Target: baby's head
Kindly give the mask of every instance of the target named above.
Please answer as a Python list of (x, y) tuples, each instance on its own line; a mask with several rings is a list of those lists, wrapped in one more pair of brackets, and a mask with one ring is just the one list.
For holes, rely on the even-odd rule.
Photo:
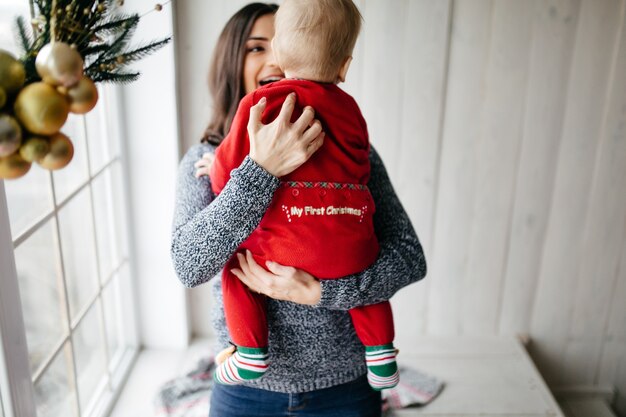
[(354, 47), (360, 30), (362, 17), (352, 0), (285, 0), (279, 8), (275, 16), (275, 34), (272, 45), (277, 62), (287, 77), (298, 78), (322, 82), (335, 82), (344, 81)]

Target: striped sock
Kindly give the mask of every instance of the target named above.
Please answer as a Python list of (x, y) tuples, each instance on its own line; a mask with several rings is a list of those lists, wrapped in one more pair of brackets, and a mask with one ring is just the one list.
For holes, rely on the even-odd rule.
[(392, 343), (384, 345), (376, 346), (366, 346), (366, 362), (368, 370), (367, 375), (368, 381), (371, 387), (377, 391), (395, 387), (399, 381), (399, 374), (396, 359), (396, 351)]
[(266, 372), (269, 363), (268, 358), (268, 348), (255, 348), (237, 347), (235, 353), (228, 358), (220, 365), (216, 369), (214, 373), (214, 380), (218, 383), (228, 385), (236, 385), (249, 380), (260, 378)]

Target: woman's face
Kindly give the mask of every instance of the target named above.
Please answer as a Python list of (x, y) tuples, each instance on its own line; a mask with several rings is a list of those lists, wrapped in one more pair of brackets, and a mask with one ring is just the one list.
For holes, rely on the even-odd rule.
[(275, 62), (271, 46), (271, 41), (274, 35), (274, 15), (270, 14), (266, 14), (257, 19), (252, 28), (249, 36), (245, 44), (246, 52), (243, 71), (244, 86), (246, 94), (250, 93), (259, 87), (273, 81), (277, 81), (285, 76), (278, 67)]

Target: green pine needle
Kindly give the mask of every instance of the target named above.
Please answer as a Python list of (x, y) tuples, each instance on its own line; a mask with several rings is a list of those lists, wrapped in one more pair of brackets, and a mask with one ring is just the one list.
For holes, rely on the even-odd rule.
[(32, 37), (26, 28), (26, 24), (24, 19), (21, 15), (17, 19), (15, 24), (17, 33), (23, 53), (26, 54), (32, 49), (32, 44), (33, 42)]

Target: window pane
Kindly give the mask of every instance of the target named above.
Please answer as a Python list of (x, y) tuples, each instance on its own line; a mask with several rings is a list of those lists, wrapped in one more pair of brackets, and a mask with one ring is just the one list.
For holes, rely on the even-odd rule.
[(93, 182), (94, 210), (99, 261), (100, 267), (100, 276), (103, 282), (110, 277), (111, 273), (118, 267), (121, 262), (122, 253), (119, 240), (116, 235), (117, 228), (116, 225), (120, 220), (116, 214), (116, 202), (119, 198), (121, 193), (118, 189), (113, 189), (112, 178), (112, 171), (117, 164), (104, 170)]
[(75, 385), (73, 381), (72, 354), (70, 344), (66, 343), (53, 360), (50, 366), (35, 385), (35, 397), (38, 416), (53, 417), (59, 417), (78, 416), (78, 412)]
[(85, 115), (86, 119), (87, 137), (92, 175), (108, 163), (115, 157), (119, 155), (119, 142), (117, 133), (110, 122), (115, 119), (114, 108), (111, 107), (111, 100), (110, 93), (112, 90), (111, 86), (98, 84), (99, 99), (95, 108)]
[(106, 356), (100, 317), (100, 301), (98, 300), (90, 309), (73, 334), (74, 351), (75, 353), (78, 378), (79, 396), (81, 410), (86, 410), (89, 403), (93, 396), (97, 391), (98, 386), (106, 382)]
[(112, 167), (112, 177), (113, 193), (112, 198), (114, 203), (115, 217), (116, 242), (122, 258), (128, 257), (128, 231), (126, 214), (124, 178), (121, 163), (117, 161)]
[(17, 48), (14, 29), (14, 25), (15, 19), (19, 16), (30, 17), (28, 1), (22, 0), (2, 0), (0, 3), (0, 16), (3, 16), (0, 20), (0, 48), (11, 52), (16, 58), (19, 57), (19, 49)]
[(50, 356), (64, 335), (67, 328), (63, 303), (63, 290), (58, 265), (57, 246), (54, 237), (56, 228), (54, 221), (48, 221), (36, 232), (15, 249), (16, 264), (20, 290), (20, 294), (24, 317), (31, 369), (31, 373), (35, 371), (46, 357)]
[(0, 417), (4, 417), (4, 407), (2, 402), (2, 398), (0, 395)]
[(84, 120), (83, 116), (70, 113), (66, 122), (61, 131), (71, 139), (74, 147), (74, 155), (72, 161), (65, 167), (59, 170), (53, 171), (54, 182), (57, 204), (62, 201), (88, 179), (84, 125)]
[(107, 342), (110, 356), (109, 368), (112, 372), (116, 367), (117, 363), (124, 351), (123, 340), (120, 289), (120, 277), (117, 273), (104, 289), (102, 294), (105, 319), (105, 325), (107, 338)]
[(65, 271), (65, 275), (72, 321), (85, 308), (86, 304), (98, 291), (97, 273), (93, 229), (89, 188), (87, 187), (72, 199), (59, 213), (59, 218), (61, 234), (61, 244)]
[(5, 181), (5, 187), (8, 203), (8, 208), (12, 234), (14, 238), (18, 236), (38, 220), (46, 214), (52, 211), (53, 206), (52, 201), (52, 196), (48, 171), (43, 169), (37, 164), (33, 164), (30, 171), (24, 176), (18, 179)]

